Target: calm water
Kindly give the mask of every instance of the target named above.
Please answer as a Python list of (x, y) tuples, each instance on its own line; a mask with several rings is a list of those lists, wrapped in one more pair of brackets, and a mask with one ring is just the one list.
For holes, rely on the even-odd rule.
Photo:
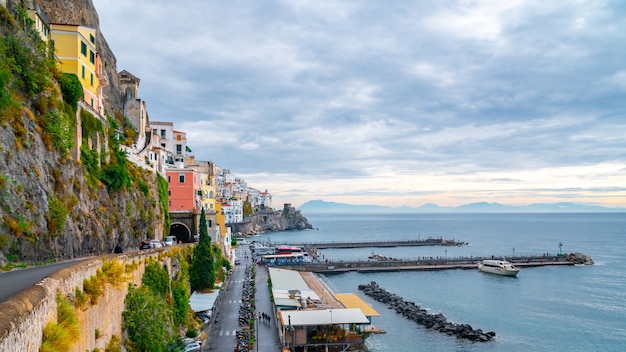
[[(455, 270), (436, 272), (373, 273), (364, 274), (352, 273), (328, 276), (340, 292), (356, 292), (382, 315), (373, 319), (373, 323), (388, 333), (369, 337), (368, 342), (369, 350), (378, 352), (399, 351), (626, 351), (626, 214), (462, 214), (334, 215), (304, 214), (317, 230), (263, 234), (260, 239), (276, 242), (289, 241), (362, 241), (388, 239), (411, 239), (437, 237), (469, 242), (467, 247), (378, 248), (333, 250), (321, 251), (326, 259), (365, 259), (372, 253), (398, 258), (415, 258), (419, 256), (445, 257), (494, 255), (503, 256), (550, 253), (558, 253), (561, 241), (563, 253), (580, 252), (591, 256), (597, 264), (583, 267), (543, 267), (522, 269), (517, 278), (507, 278), (466, 270)], [(403, 318), (358, 291), (357, 285), (375, 280), (383, 287), (434, 312), (442, 312), (451, 322), (468, 323), (475, 328), (497, 332), (495, 341), (481, 344), (462, 341), (424, 328)]]

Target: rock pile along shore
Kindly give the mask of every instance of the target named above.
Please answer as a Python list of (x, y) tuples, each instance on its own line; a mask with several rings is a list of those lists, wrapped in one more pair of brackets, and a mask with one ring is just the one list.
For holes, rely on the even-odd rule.
[(451, 336), (478, 342), (485, 342), (489, 341), (495, 337), (495, 332), (484, 332), (480, 329), (474, 329), (468, 324), (458, 324), (449, 322), (443, 314), (431, 314), (413, 302), (406, 301), (401, 297), (387, 291), (373, 281), (368, 284), (362, 284), (357, 287), (360, 291), (378, 301), (387, 305), (389, 309), (394, 309), (397, 313), (401, 314), (406, 318), (424, 326), (427, 328), (441, 332)]

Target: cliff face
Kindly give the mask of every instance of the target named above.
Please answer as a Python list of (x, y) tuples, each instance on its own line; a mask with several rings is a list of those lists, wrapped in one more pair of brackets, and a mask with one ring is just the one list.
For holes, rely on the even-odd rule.
[(233, 234), (249, 235), (261, 232), (274, 231), (299, 230), (312, 229), (312, 226), (304, 216), (299, 212), (292, 209), (270, 212), (265, 212), (257, 213), (247, 216), (242, 223), (233, 224), (231, 225)]
[[(39, 262), (110, 253), (117, 242), (124, 247), (136, 247), (140, 238), (159, 237), (164, 233), (163, 225), (164, 213), (160, 203), (156, 175), (128, 166), (129, 185), (111, 193), (99, 180), (88, 182), (89, 176), (82, 162), (51, 147), (51, 133), (42, 131), (42, 127), (59, 114), (57, 102), (61, 95), (55, 81), (50, 75), (52, 86), (34, 96), (28, 96), (22, 91), (11, 92), (15, 108), (0, 111), (0, 266), (8, 261), (25, 262)], [(91, 0), (76, 1), (65, 0), (61, 1), (38, 1), (53, 23), (76, 23), (97, 28), (98, 19)], [(114, 89), (117, 79), (114, 56), (110, 51), (103, 36), (99, 35), (98, 39), (100, 51), (108, 64), (107, 68), (110, 84), (108, 88), (109, 113), (119, 105), (121, 94)], [(14, 28), (0, 27), (0, 36), (19, 35)], [(80, 135), (80, 130), (73, 126), (75, 135)], [(107, 138), (108, 132), (103, 130), (101, 138)]]
[(83, 167), (77, 162), (56, 152), (48, 151), (29, 117), (23, 117), (24, 124), (28, 126), (31, 139), (29, 148), (18, 149), (14, 132), (10, 126), (0, 126), (0, 250), (0, 265), (5, 264), (5, 260), (31, 262), (73, 258), (110, 253), (117, 242), (126, 247), (136, 247), (139, 238), (163, 233), (163, 213), (155, 199), (159, 199), (156, 176), (138, 171), (136, 177), (149, 186), (148, 197), (132, 186), (126, 190), (110, 193), (101, 182), (96, 188), (87, 186)]

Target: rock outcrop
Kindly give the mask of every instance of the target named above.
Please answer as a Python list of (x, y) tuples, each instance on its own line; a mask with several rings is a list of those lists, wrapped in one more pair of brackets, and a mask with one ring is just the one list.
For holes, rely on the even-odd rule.
[(296, 210), (292, 207), (286, 206), (283, 210), (275, 211), (265, 211), (252, 214), (246, 217), (242, 223), (231, 224), (232, 232), (237, 235), (250, 235), (263, 232), (274, 231), (299, 230), (311, 229), (313, 228), (306, 218), (302, 215), (300, 211)]
[(379, 286), (376, 282), (373, 281), (368, 284), (362, 284), (357, 287), (360, 291), (378, 301), (384, 303), (391, 309), (395, 310), (397, 314), (402, 314), (404, 317), (428, 328), (451, 336), (455, 336), (460, 339), (465, 339), (478, 342), (485, 342), (489, 341), (495, 337), (495, 332), (484, 332), (480, 329), (474, 329), (468, 324), (460, 324), (449, 322), (443, 314), (430, 314), (424, 309), (412, 302), (406, 301), (401, 297), (391, 293)]

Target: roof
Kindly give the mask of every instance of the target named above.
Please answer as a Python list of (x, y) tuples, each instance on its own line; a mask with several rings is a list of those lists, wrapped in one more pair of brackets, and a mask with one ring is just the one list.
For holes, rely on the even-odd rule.
[(287, 326), (290, 322), (292, 326), (306, 326), (321, 325), (344, 324), (350, 324), (354, 323), (359, 324), (368, 324), (370, 323), (366, 316), (357, 308), (351, 308), (349, 309), (335, 309), (313, 310), (280, 311), (279, 314), (283, 325)]
[(194, 312), (198, 312), (205, 311), (212, 309), (219, 294), (220, 289), (216, 289), (211, 292), (207, 293), (203, 293), (193, 292), (189, 300), (189, 304), (191, 308)]
[(361, 310), (365, 316), (380, 316), (380, 314), (375, 310), (366, 302), (362, 298), (356, 294), (352, 293), (348, 293), (344, 294), (334, 294), (334, 297), (338, 300), (347, 308), (357, 308)]
[(273, 289), (299, 290), (303, 291), (307, 291), (311, 290), (305, 281), (302, 277), (297, 271), (281, 269), (273, 268), (269, 268), (269, 273), (271, 280)]

